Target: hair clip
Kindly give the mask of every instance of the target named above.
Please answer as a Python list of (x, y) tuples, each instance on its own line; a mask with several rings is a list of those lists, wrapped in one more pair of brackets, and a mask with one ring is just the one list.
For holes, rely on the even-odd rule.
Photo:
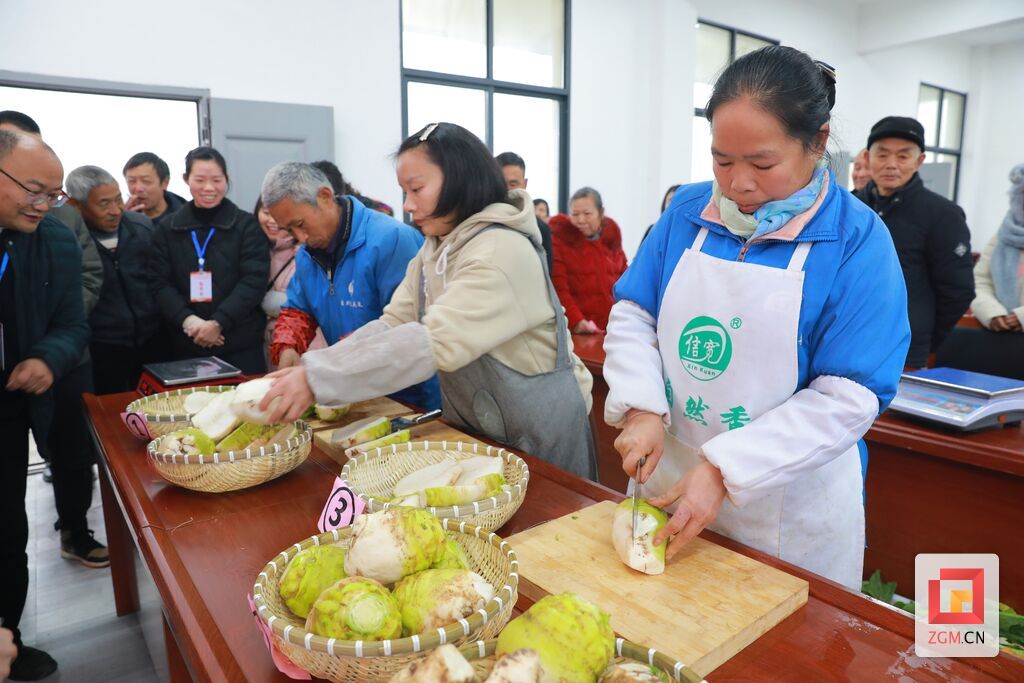
[(837, 82), (837, 74), (835, 68), (827, 63), (819, 60), (815, 60), (816, 66), (826, 74), (833, 82)]
[(427, 126), (423, 133), (419, 136), (419, 141), (422, 142), (426, 141), (428, 138), (436, 129), (441, 123), (432, 123)]

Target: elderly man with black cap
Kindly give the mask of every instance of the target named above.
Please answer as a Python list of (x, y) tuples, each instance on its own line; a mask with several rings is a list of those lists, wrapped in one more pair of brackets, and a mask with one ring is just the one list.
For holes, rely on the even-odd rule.
[(906, 283), (912, 338), (906, 361), (907, 368), (920, 368), (927, 364), (929, 353), (935, 351), (967, 309), (974, 296), (973, 264), (970, 245), (970, 235), (963, 210), (959, 206), (925, 187), (917, 172), (925, 158), (923, 125), (913, 118), (890, 116), (879, 120), (871, 129), (867, 142), (869, 166), (873, 178), (858, 194), (882, 219), (889, 229), (896, 247)]

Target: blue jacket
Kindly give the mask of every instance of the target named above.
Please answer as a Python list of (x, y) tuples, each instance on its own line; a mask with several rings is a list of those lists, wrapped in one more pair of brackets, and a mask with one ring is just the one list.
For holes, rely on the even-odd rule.
[[(415, 256), (423, 242), (423, 236), (412, 228), (380, 212), (369, 209), (353, 197), (349, 196), (352, 208), (351, 233), (340, 260), (329, 272), (301, 246), (296, 255), (296, 269), (287, 289), (287, 300), (284, 306), (302, 311), (316, 319), (328, 344), (333, 344), (369, 322), (379, 318), (397, 286), (404, 279), (409, 261)], [(440, 407), (440, 388), (435, 376), (429, 380), (392, 394), (392, 398), (430, 410)]]
[[(786, 268), (798, 242), (813, 241), (806, 263), (797, 347), (799, 367), (797, 391), (804, 389), (818, 375), (845, 377), (871, 390), (879, 399), (879, 413), (893, 400), (910, 341), (906, 287), (891, 236), (877, 214), (830, 179), (828, 194), (818, 211), (794, 241), (770, 240), (752, 242), (744, 261), (772, 267)], [(614, 289), (616, 300), (628, 299), (657, 318), (665, 290), (683, 251), (691, 245), (702, 226), (710, 230), (701, 252), (722, 259), (736, 261), (744, 242), (723, 227), (699, 218), (711, 197), (711, 182), (680, 187), (672, 202), (641, 246), (634, 261)]]

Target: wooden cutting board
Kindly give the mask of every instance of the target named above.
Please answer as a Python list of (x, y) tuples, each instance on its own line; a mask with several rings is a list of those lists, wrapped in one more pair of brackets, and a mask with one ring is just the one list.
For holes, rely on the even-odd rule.
[[(391, 418), (399, 416), (412, 416), (420, 413), (385, 397), (354, 404), (347, 415), (340, 421), (328, 424), (317, 421), (313, 421), (315, 443), (338, 463), (343, 465), (349, 459), (344, 455), (344, 450), (331, 442), (333, 434), (338, 430), (356, 421), (368, 418), (385, 416)], [(436, 420), (411, 429), (411, 439), (416, 441), (431, 440), (439, 441), (446, 440), (469, 442), (476, 441), (469, 436)]]
[(610, 614), (615, 632), (630, 641), (661, 650), (705, 676), (807, 602), (808, 582), (698, 537), (669, 562), (663, 575), (649, 576), (626, 567), (615, 554), (610, 535), (616, 503), (605, 501), (514, 535), (507, 539), (519, 558), (521, 576), (549, 593), (574, 592), (592, 601)]

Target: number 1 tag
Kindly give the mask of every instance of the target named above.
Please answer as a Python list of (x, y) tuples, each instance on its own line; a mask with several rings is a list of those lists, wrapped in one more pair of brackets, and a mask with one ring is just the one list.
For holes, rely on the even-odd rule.
[(318, 521), (318, 530), (323, 533), (351, 525), (356, 517), (362, 512), (366, 503), (350, 489), (346, 482), (336, 477), (331, 492)]
[(195, 271), (190, 273), (190, 292), (191, 302), (195, 303), (200, 302), (208, 302), (212, 301), (212, 273), (208, 271)]

